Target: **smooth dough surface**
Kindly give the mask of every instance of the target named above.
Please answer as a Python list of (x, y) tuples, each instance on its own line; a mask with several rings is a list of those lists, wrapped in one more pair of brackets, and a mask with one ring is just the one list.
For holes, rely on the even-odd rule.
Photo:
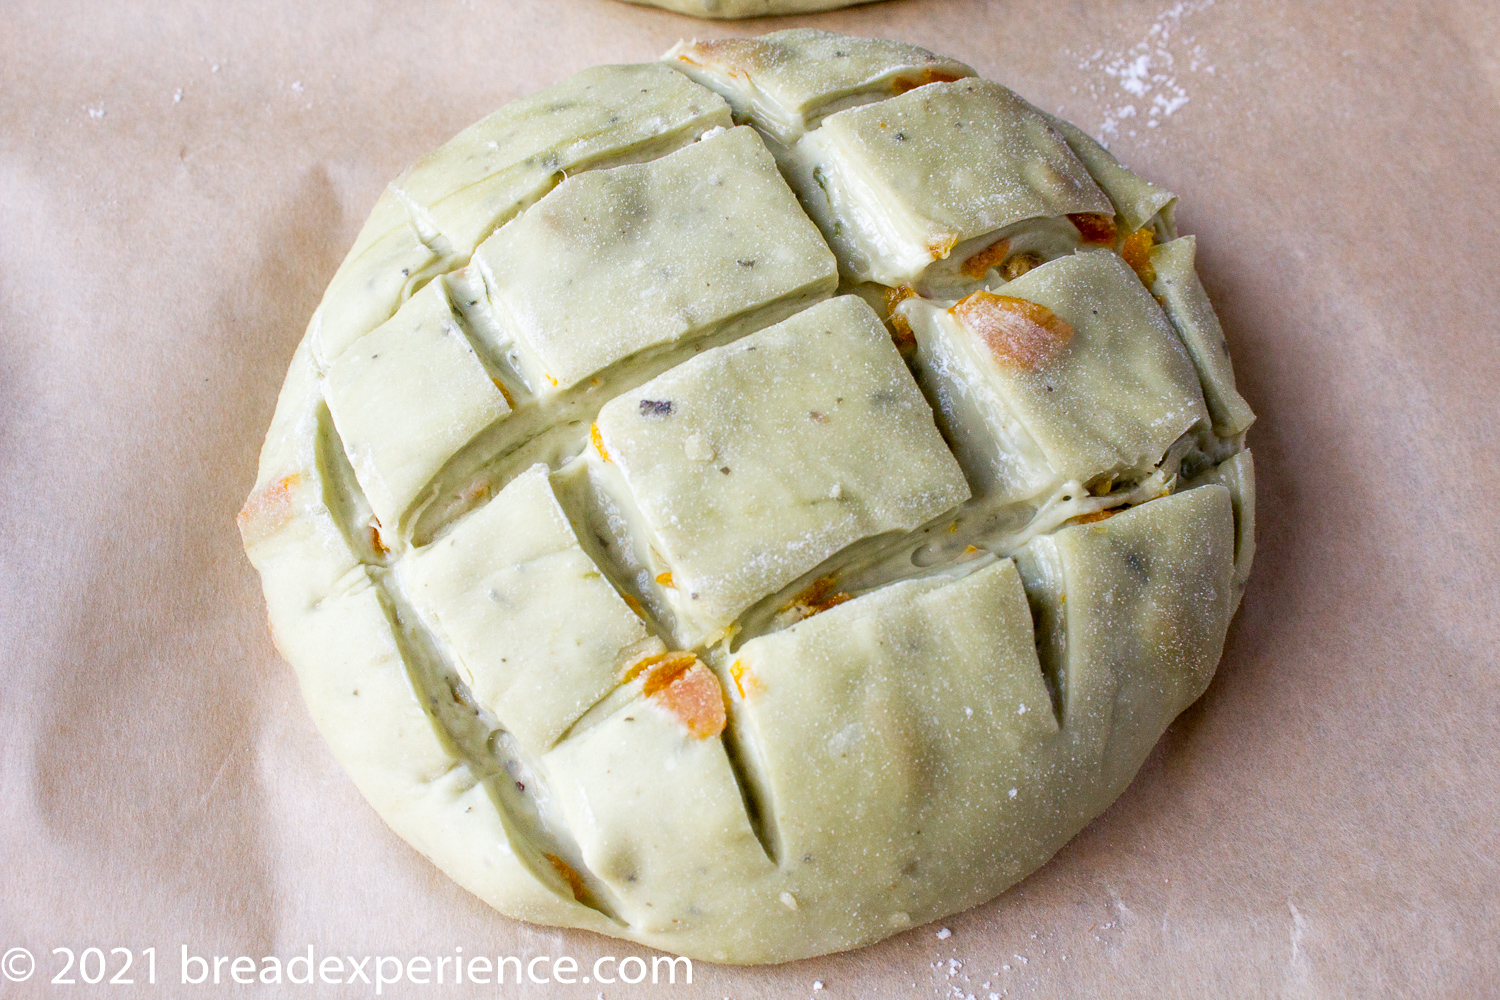
[(872, 2), (872, 0), (623, 0), (638, 5), (659, 7), (666, 10), (711, 19), (733, 19), (825, 11)]
[[(497, 911), (523, 920), (591, 930), (714, 962), (780, 962), (859, 946), (986, 901), (1034, 871), (1123, 791), (1165, 728), (1210, 682), (1254, 559), (1254, 466), (1243, 439), (1254, 415), (1235, 385), (1225, 336), (1194, 268), (1196, 242), (1175, 232), (1172, 194), (1133, 174), (1090, 138), (956, 61), (910, 45), (799, 29), (751, 39), (682, 42), (657, 63), (594, 68), (498, 110), (397, 177), (376, 205), (295, 352), (238, 527), (263, 581), (275, 643), (295, 670), (310, 713), (352, 781), (394, 832)], [(767, 12), (767, 2), (691, 4), (718, 17)]]

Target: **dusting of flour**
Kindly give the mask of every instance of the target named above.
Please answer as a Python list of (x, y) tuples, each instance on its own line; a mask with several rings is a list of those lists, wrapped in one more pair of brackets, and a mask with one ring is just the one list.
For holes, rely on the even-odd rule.
[(1157, 128), (1191, 101), (1186, 78), (1191, 74), (1216, 72), (1203, 48), (1185, 28), (1191, 17), (1211, 7), (1216, 0), (1180, 0), (1159, 13), (1142, 39), (1129, 47), (1112, 51), (1103, 48), (1079, 57), (1078, 68), (1086, 74), (1083, 83), (1072, 90), (1087, 93), (1102, 111), (1102, 120), (1092, 131), (1106, 147), (1122, 134), (1134, 138), (1142, 128)]

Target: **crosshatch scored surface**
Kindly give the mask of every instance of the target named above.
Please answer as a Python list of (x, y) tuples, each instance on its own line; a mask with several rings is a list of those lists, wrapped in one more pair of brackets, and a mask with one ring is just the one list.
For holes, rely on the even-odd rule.
[(497, 111), (409, 169), (386, 190), (328, 290), (293, 360), (240, 529), (264, 580), (272, 627), (319, 727), (361, 791), (397, 833), (494, 908), (527, 920), (589, 929), (720, 962), (779, 961), (856, 946), (986, 900), (1034, 870), (1123, 790), (1166, 725), (1207, 687), (1253, 556), (1254, 469), (1242, 439), (1254, 416), (1236, 391), (1224, 338), (1193, 268), (1195, 240), (1175, 233), (1172, 195), (1125, 170), (1095, 141), (957, 62), (902, 44), (798, 29), (757, 38), (679, 44), (659, 63), (595, 68)]

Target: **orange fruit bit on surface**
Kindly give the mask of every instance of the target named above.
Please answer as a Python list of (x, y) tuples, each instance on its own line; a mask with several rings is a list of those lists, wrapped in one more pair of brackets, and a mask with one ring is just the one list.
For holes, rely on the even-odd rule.
[(1046, 307), (1023, 299), (979, 291), (962, 300), (950, 310), (960, 323), (979, 338), (997, 360), (1010, 367), (1033, 371), (1040, 369), (1068, 344), (1074, 332), (1072, 327)]
[(916, 295), (912, 286), (904, 285), (897, 288), (887, 288), (885, 292), (886, 304), (891, 323), (893, 339), (901, 353), (908, 354), (916, 348), (916, 339), (911, 327), (904, 315), (896, 311), (901, 302)]
[(236, 519), (244, 545), (249, 546), (273, 534), (292, 519), (293, 513), (292, 491), (301, 480), (301, 473), (291, 473), (272, 482), (249, 497)]
[(942, 82), (956, 82), (963, 77), (944, 71), (931, 69), (925, 69), (914, 75), (897, 77), (892, 81), (891, 88), (894, 95), (900, 95), (917, 88), (928, 84)]
[(748, 695), (764, 690), (764, 686), (750, 669), (740, 660), (735, 660), (730, 669), (731, 674), (740, 697), (743, 701)]
[(807, 618), (852, 599), (852, 595), (846, 592), (832, 592), (837, 580), (831, 575), (816, 579), (800, 594), (782, 608), (783, 612), (795, 612), (799, 621)]
[(649, 668), (657, 668), (657, 673), (664, 669), (680, 673), (692, 665), (696, 658), (693, 653), (682, 651), (670, 651), (662, 653), (645, 656), (635, 662), (627, 669), (622, 678), (622, 683), (627, 683)]
[(814, 604), (823, 599), (833, 588), (836, 583), (836, 578), (831, 575), (817, 578), (794, 600), (793, 604)]
[(601, 433), (596, 422), (590, 427), (590, 439), (593, 445), (603, 460), (610, 463), (612, 460), (604, 444)]
[(1149, 288), (1155, 280), (1156, 275), (1150, 261), (1150, 254), (1155, 244), (1154, 233), (1149, 229), (1143, 228), (1128, 236), (1121, 248), (1120, 253), (1124, 260), (1136, 273), (1142, 282)]
[(726, 725), (726, 711), (723, 691), (715, 675), (703, 664), (694, 659), (684, 669), (664, 662), (648, 679), (644, 691), (647, 697), (652, 697), (685, 725), (694, 738), (705, 739), (719, 735)]
[(1075, 520), (1077, 524), (1086, 524), (1101, 521), (1110, 517), (1119, 512), (1119, 508), (1110, 509), (1095, 511), (1078, 516)]
[(1043, 263), (1041, 256), (1032, 252), (1023, 252), (1015, 255), (1006, 260), (1000, 269), (1000, 274), (1005, 281), (1011, 281), (1022, 276)]
[(809, 614), (816, 614), (853, 599), (853, 595), (846, 592), (838, 592), (829, 595), (814, 604), (808, 605)]
[(492, 381), (503, 397), (510, 408), (514, 409), (516, 404), (514, 398), (502, 380), (498, 378), (492, 378)]
[(1100, 213), (1073, 213), (1066, 216), (1079, 231), (1085, 243), (1105, 245), (1113, 245), (1116, 241), (1118, 233), (1114, 217)]
[(588, 896), (587, 888), (579, 874), (561, 858), (553, 854), (544, 854), (544, 856), (568, 885), (576, 901), (584, 902)]
[(667, 587), (674, 587), (673, 574), (669, 571), (659, 574), (655, 577), (655, 581), (660, 585)]
[(990, 269), (999, 267), (1005, 260), (1009, 252), (1009, 240), (1001, 239), (980, 250), (966, 259), (960, 267), (961, 274), (968, 279), (976, 281), (983, 279)]
[(959, 241), (957, 233), (950, 233), (928, 239), (927, 248), (932, 259), (946, 259)]
[(374, 552), (378, 555), (386, 555), (389, 551), (388, 547), (384, 545), (381, 535), (380, 526), (380, 522), (376, 519), (372, 518), (369, 525), (369, 541)]
[(779, 56), (784, 59), (785, 53), (780, 46), (759, 38), (725, 38), (727, 39), (695, 40), (678, 58), (693, 65), (717, 66), (723, 69), (732, 77), (747, 76), (761, 66), (773, 61)]

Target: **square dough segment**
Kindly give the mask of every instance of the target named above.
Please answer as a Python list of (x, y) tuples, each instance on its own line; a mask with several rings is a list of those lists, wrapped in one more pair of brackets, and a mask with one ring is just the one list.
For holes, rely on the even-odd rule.
[(476, 698), (528, 751), (545, 753), (579, 717), (615, 687), (631, 662), (664, 649), (586, 555), (553, 493), (546, 467), (538, 464), (515, 479), (489, 504), (468, 516), (443, 537), (408, 558), (401, 572), (411, 600), (453, 652), (459, 672)]
[[(893, 584), (828, 610), (785, 630), (749, 640), (733, 657), (731, 703), (743, 759), (784, 867), (817, 866), (808, 882), (820, 883), (829, 898), (806, 903), (838, 908), (848, 882), (872, 882), (888, 888), (890, 912), (920, 913), (936, 903), (948, 911), (989, 895), (1031, 869), (1048, 837), (1046, 817), (1055, 806), (1048, 784), (1049, 752), (1059, 726), (1037, 662), (1030, 611), (1016, 568), (1002, 559), (957, 580), (945, 575)], [(951, 871), (950, 885), (926, 883), (918, 896), (911, 872)]]
[(398, 530), (407, 511), (446, 461), (481, 430), (511, 412), (506, 399), (477, 356), (454, 315), (445, 278), (438, 277), (409, 299), (396, 315), (339, 357), (327, 371), (327, 400), (355, 473), (380, 524), (393, 531)]
[(588, 68), (553, 87), (513, 102), (464, 132), (395, 181), (395, 186), (419, 205), (426, 206), (434, 225), (461, 253), (468, 254), (499, 225), (549, 191), (566, 173), (650, 159), (689, 143), (711, 129), (733, 124), (723, 98), (654, 63)]
[[(945, 413), (963, 456), (980, 456), (970, 471), (1001, 494), (1019, 499), (1070, 480), (1086, 483), (1106, 474), (1148, 473), (1183, 432), (1208, 419), (1196, 372), (1173, 327), (1130, 267), (1109, 251), (1085, 251), (1044, 264), (1002, 287), (1003, 295), (1041, 304), (1072, 328), (1072, 336), (1058, 352), (1035, 367), (1004, 362), (952, 311), (914, 300), (905, 309), (926, 355), (944, 360), (923, 373), (940, 397), (976, 401), (970, 409)], [(993, 435), (999, 446), (985, 445), (985, 435)], [(976, 417), (988, 426), (973, 426)]]
[(830, 113), (904, 92), (929, 83), (962, 79), (975, 75), (971, 67), (910, 44), (882, 39), (861, 38), (808, 28), (797, 28), (751, 37), (679, 42), (665, 57), (676, 69), (728, 99), (737, 122), (751, 124), (788, 146)]
[(456, 254), (467, 255), (495, 228), (550, 190), (568, 172), (658, 156), (695, 139), (708, 129), (732, 125), (728, 106), (715, 94), (654, 63), (590, 67), (546, 89), (510, 102), (408, 167), (385, 191), (355, 242), (357, 249), (410, 221), (430, 239), (446, 239)]
[(449, 259), (429, 248), (411, 225), (402, 224), (375, 241), (357, 255), (352, 251), (330, 283), (318, 308), (314, 353), (325, 366), (334, 361), (360, 339), (393, 316), (421, 281), (439, 274), (449, 266)]
[(754, 932), (753, 920), (735, 920), (733, 914), (755, 908), (743, 888), (771, 874), (773, 867), (751, 827), (744, 801), (721, 738), (697, 738), (654, 698), (637, 698), (607, 719), (559, 745), (541, 761), (551, 788), (592, 872), (612, 891), (624, 918), (633, 926), (654, 931), (692, 932), (699, 923), (725, 927), (744, 926), (746, 935)]
[[(859, 297), (845, 296), (821, 304), (743, 340), (706, 352), (604, 406), (596, 422), (601, 442), (621, 476), (673, 583), (665, 594), (698, 638), (725, 626), (752, 603), (784, 587), (851, 543), (887, 531), (912, 529), (970, 497), (962, 472), (935, 428), (930, 410), (879, 319)], [(590, 462), (603, 461), (594, 449)]]
[(393, 314), (419, 280), (463, 263), (483, 238), (552, 189), (567, 172), (659, 156), (693, 140), (710, 129), (732, 125), (728, 107), (721, 97), (657, 63), (589, 68), (552, 87), (508, 104), (418, 161), (384, 191), (325, 296), (317, 354), (326, 363)]
[(1145, 503), (1096, 522), (1071, 526), (1030, 542), (1015, 558), (1039, 611), (1044, 651), (1063, 705), (1063, 724), (1070, 730), (1106, 742), (1084, 752), (1105, 762), (1100, 795), (1106, 803), (1122, 790), (1168, 723), (1204, 692), (1218, 662), (1233, 607), (1235, 530), (1230, 493), (1221, 485), (1207, 485)]
[(738, 128), (721, 132), (651, 163), (589, 173), (569, 179), (525, 214), (498, 230), (475, 254), (485, 273), (495, 310), (518, 344), (523, 375), (539, 395), (564, 389), (631, 355), (701, 337), (758, 310), (791, 308), (831, 293), (837, 285), (836, 262), (814, 225), (806, 218), (753, 129)]
[(928, 85), (883, 102), (844, 110), (825, 119), (821, 128), (804, 136), (795, 147), (797, 185), (853, 281), (872, 280), (894, 286), (914, 283), (930, 262), (947, 257), (956, 246), (1024, 220), (1078, 213), (1114, 213), (1113, 206), (1060, 135), (1040, 112), (1002, 85), (978, 79)]

